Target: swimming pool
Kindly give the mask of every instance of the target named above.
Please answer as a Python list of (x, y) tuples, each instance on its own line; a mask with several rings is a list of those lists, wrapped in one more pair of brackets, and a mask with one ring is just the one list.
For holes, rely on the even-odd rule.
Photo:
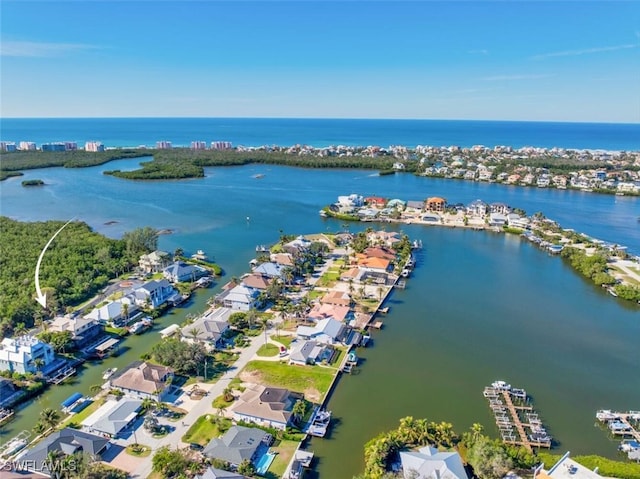
[(261, 475), (265, 474), (269, 468), (274, 459), (276, 454), (271, 452), (267, 452), (256, 462), (256, 472)]

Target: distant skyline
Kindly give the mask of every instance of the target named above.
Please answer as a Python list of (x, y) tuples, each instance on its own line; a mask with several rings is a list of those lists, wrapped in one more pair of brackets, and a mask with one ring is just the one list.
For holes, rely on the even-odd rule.
[(640, 123), (640, 2), (632, 1), (495, 1), (420, 1), (398, 2), (368, 1), (157, 1), (47, 1), (3, 0), (0, 6), (0, 116), (7, 118), (30, 117), (222, 117), (458, 119)]

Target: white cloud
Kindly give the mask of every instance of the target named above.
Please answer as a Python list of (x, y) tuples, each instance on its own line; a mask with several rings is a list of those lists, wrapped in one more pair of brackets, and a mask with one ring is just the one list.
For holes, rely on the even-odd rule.
[(481, 79), (484, 81), (507, 81), (530, 80), (548, 78), (554, 76), (553, 74), (516, 74), (512, 75), (500, 75), (485, 77)]
[(599, 47), (575, 50), (568, 50), (548, 53), (536, 55), (531, 57), (531, 59), (538, 60), (555, 57), (574, 56), (586, 55), (590, 54), (614, 51), (635, 48), (639, 45), (635, 44), (624, 44), (622, 45), (611, 46), (605, 47)]
[(70, 53), (98, 48), (97, 46), (84, 44), (62, 43), (33, 42), (27, 41), (7, 41), (3, 40), (0, 44), (0, 56), (5, 57), (52, 57), (61, 56)]

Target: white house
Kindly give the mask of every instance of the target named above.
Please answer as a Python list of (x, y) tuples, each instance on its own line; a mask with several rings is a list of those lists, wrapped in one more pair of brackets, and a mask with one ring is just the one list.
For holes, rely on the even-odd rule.
[(165, 267), (169, 265), (170, 261), (170, 256), (168, 252), (157, 250), (152, 253), (141, 255), (139, 262), (139, 267), (142, 272), (147, 273), (156, 273), (162, 271)]
[(123, 371), (118, 371), (117, 375), (113, 377), (108, 381), (111, 388), (115, 388), (120, 390), (129, 397), (142, 399), (149, 398), (161, 402), (170, 389), (170, 381), (173, 377), (174, 373), (173, 369), (165, 366), (151, 364), (141, 361), (135, 361), (127, 366)]
[(134, 302), (134, 298), (126, 296), (117, 300), (109, 302), (106, 304), (89, 312), (85, 317), (85, 318), (97, 321), (98, 322), (110, 322), (116, 325), (123, 322), (132, 317), (138, 312), (139, 308)]
[(339, 341), (344, 334), (345, 330), (345, 326), (343, 323), (332, 318), (326, 318), (321, 320), (320, 320), (313, 326), (298, 326), (296, 333), (298, 338), (305, 340), (313, 340), (319, 343), (329, 344), (333, 344)]
[(77, 316), (73, 317), (69, 315), (58, 316), (49, 324), (49, 331), (56, 332), (63, 332), (67, 331), (71, 333), (74, 344), (78, 347), (83, 346), (100, 334), (103, 330), (102, 326), (95, 318)]
[(191, 324), (181, 330), (181, 334), (184, 340), (201, 342), (209, 345), (214, 348), (219, 347), (222, 342), (223, 336), (229, 327), (228, 319), (232, 312), (232, 309), (223, 307), (210, 310), (205, 314), (201, 316)]
[(0, 344), (0, 370), (21, 373), (36, 373), (50, 364), (54, 362), (55, 358), (54, 352), (51, 346), (32, 336), (25, 335), (15, 338), (4, 338)]
[(153, 280), (148, 282), (139, 287), (134, 290), (135, 299), (137, 304), (143, 306), (148, 306), (154, 309), (164, 304), (168, 299), (178, 293), (166, 279), (158, 280)]
[(247, 311), (257, 305), (258, 297), (260, 293), (258, 289), (253, 288), (240, 284), (223, 294), (222, 299), (221, 297), (224, 306), (233, 310), (240, 311)]
[(250, 385), (242, 394), (232, 408), (234, 419), (258, 424), (283, 430), (289, 425), (292, 419), (292, 412), (295, 402), (303, 397), (301, 394), (292, 392), (283, 388), (266, 387), (261, 385)]
[(460, 457), (457, 452), (440, 452), (435, 448), (427, 446), (420, 449), (416, 452), (408, 451), (404, 451), (400, 452), (400, 458), (402, 466), (403, 476), (406, 479), (468, 479)]

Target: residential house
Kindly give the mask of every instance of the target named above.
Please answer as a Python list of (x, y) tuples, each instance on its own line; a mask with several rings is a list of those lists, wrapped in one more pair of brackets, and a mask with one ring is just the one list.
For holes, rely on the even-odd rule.
[(267, 276), (255, 273), (251, 273), (246, 275), (241, 278), (241, 282), (247, 287), (256, 289), (262, 291), (266, 290), (273, 280)]
[(410, 451), (404, 451), (400, 452), (400, 457), (403, 476), (406, 479), (468, 479), (467, 475), (458, 452), (440, 452), (435, 448), (427, 446), (420, 449), (416, 452)]
[(369, 206), (372, 206), (378, 208), (383, 208), (386, 204), (387, 200), (385, 198), (373, 196), (372, 196), (364, 198), (364, 203)]
[(370, 243), (375, 244), (391, 247), (395, 244), (401, 241), (401, 237), (400, 233), (396, 232), (379, 231), (375, 231), (367, 234), (367, 239)]
[(215, 468), (210, 466), (201, 474), (194, 475), (194, 479), (248, 479), (247, 477), (240, 474), (220, 469)]
[(191, 324), (181, 330), (182, 337), (187, 340), (201, 342), (206, 344), (213, 348), (218, 348), (222, 347), (224, 333), (229, 329), (229, 325), (228, 321), (229, 317), (234, 310), (224, 307), (212, 309), (198, 318)]
[(395, 251), (389, 248), (385, 247), (375, 246), (377, 247), (368, 247), (364, 250), (363, 254), (369, 257), (376, 257), (386, 259), (392, 262), (396, 257)]
[(79, 316), (72, 317), (70, 314), (63, 316), (57, 316), (49, 325), (48, 330), (52, 332), (64, 332), (66, 331), (71, 333), (73, 343), (76, 348), (80, 348), (88, 344), (102, 334), (104, 330), (104, 326), (95, 319), (87, 316), (83, 317)]
[(347, 328), (341, 321), (331, 318), (320, 319), (314, 326), (298, 326), (296, 332), (297, 337), (304, 340), (313, 340), (320, 343), (329, 344), (333, 344), (339, 342), (344, 338)]
[(600, 479), (603, 477), (597, 471), (598, 468), (591, 470), (570, 458), (570, 452), (566, 452), (548, 471), (544, 471), (544, 463), (534, 471), (534, 479)]
[(489, 206), (489, 212), (492, 213), (497, 213), (503, 215), (507, 215), (511, 212), (511, 208), (507, 205), (503, 203), (495, 202), (497, 203), (491, 203)]
[(342, 322), (350, 316), (351, 310), (348, 306), (324, 303), (316, 304), (314, 306), (308, 314), (308, 317), (316, 321), (321, 319), (330, 318), (330, 317)]
[(111, 301), (89, 312), (85, 317), (100, 323), (112, 323), (113, 325), (118, 327), (123, 325), (131, 319), (135, 317), (139, 310), (138, 306), (135, 302), (135, 295), (130, 296), (126, 296), (114, 301)]
[(287, 252), (291, 254), (295, 254), (301, 252), (307, 251), (311, 245), (312, 242), (304, 237), (305, 236), (300, 235), (293, 240), (283, 245), (283, 249)]
[(294, 262), (293, 257), (291, 253), (275, 253), (270, 255), (270, 261), (282, 266), (289, 267), (294, 266)]
[(352, 194), (347, 196), (338, 196), (338, 205), (341, 207), (353, 208), (354, 207), (360, 207), (364, 205), (364, 200), (362, 196), (356, 194)]
[(171, 260), (170, 254), (163, 251), (157, 250), (152, 253), (141, 255), (139, 262), (139, 267), (142, 272), (147, 274), (160, 272), (170, 264)]
[(406, 203), (404, 200), (399, 199), (395, 198), (397, 199), (392, 199), (387, 202), (386, 208), (390, 210), (396, 209), (400, 210), (404, 210)]
[(289, 425), (292, 419), (292, 413), (293, 407), (296, 401), (303, 398), (302, 394), (292, 392), (286, 389), (281, 388), (267, 387), (260, 385), (251, 385), (243, 392), (234, 406), (232, 406), (233, 418), (237, 421), (244, 421), (258, 424), (283, 430)]
[(220, 294), (217, 300), (221, 301), (224, 307), (237, 311), (247, 311), (258, 306), (258, 299), (260, 292), (258, 289), (248, 287), (244, 284), (240, 284)]
[(94, 459), (99, 460), (101, 455), (110, 445), (109, 439), (104, 437), (69, 428), (65, 428), (54, 432), (40, 442), (25, 454), (20, 457), (20, 462), (30, 471), (50, 477), (52, 471), (48, 465), (49, 461), (49, 455), (52, 453), (67, 456), (78, 453), (87, 454)]
[(393, 278), (391, 278), (389, 273), (369, 270), (364, 270), (358, 280), (362, 283), (370, 282), (374, 284), (385, 285), (391, 285), (393, 282)]
[(426, 213), (422, 215), (422, 221), (429, 223), (441, 223), (442, 219), (442, 217), (436, 213)]
[(506, 225), (508, 220), (507, 216), (501, 213), (491, 213), (489, 216), (489, 224), (490, 226), (494, 226), (501, 227)]
[(510, 226), (523, 229), (528, 229), (530, 226), (530, 222), (529, 218), (525, 217), (521, 217), (521, 216), (515, 213), (511, 213), (507, 215), (507, 224)]
[(134, 292), (135, 300), (138, 305), (149, 307), (153, 309), (160, 307), (176, 294), (178, 293), (166, 278), (161, 280), (152, 280), (135, 289)]
[(142, 406), (142, 400), (138, 399), (124, 398), (118, 400), (108, 400), (102, 406), (80, 423), (86, 432), (103, 435), (114, 438), (129, 427), (135, 421)]
[(342, 273), (340, 277), (340, 281), (357, 281), (364, 270), (361, 269), (357, 267), (353, 267)]
[(181, 261), (176, 261), (164, 269), (163, 270), (163, 275), (170, 283), (185, 282), (193, 282), (202, 277), (208, 275), (207, 270), (200, 266), (188, 264)]
[(431, 197), (426, 200), (425, 205), (425, 210), (432, 212), (444, 212), (446, 208), (446, 200), (440, 197)]
[[(253, 463), (259, 458), (268, 446), (272, 443), (273, 439), (271, 435), (260, 429), (235, 425), (231, 427), (226, 433), (219, 438), (212, 439), (202, 453), (209, 458), (229, 463), (232, 468), (236, 468), (244, 461), (249, 461)], [(214, 476), (217, 477), (226, 477), (224, 476)]]
[(321, 298), (320, 302), (322, 303), (347, 306), (351, 305), (351, 300), (348, 294), (345, 292), (334, 290), (328, 292)]
[(415, 210), (419, 212), (423, 210), (424, 208), (424, 202), (422, 201), (410, 200), (408, 201), (407, 202), (407, 209)]
[(51, 346), (32, 336), (25, 335), (14, 338), (4, 338), (0, 344), (0, 371), (7, 371), (21, 373), (31, 373), (35, 374), (39, 371), (45, 371), (47, 367), (55, 362), (55, 355)]
[(324, 360), (330, 360), (333, 350), (326, 344), (311, 340), (297, 340), (292, 342), (290, 347), (289, 364), (304, 365), (311, 364), (315, 364)]
[(126, 395), (133, 398), (149, 398), (161, 402), (170, 390), (170, 382), (174, 374), (173, 368), (148, 363), (141, 361), (135, 361), (122, 370), (117, 372), (116, 375), (109, 380), (110, 387), (121, 390)]
[(484, 201), (477, 199), (468, 204), (466, 210), (469, 215), (484, 217), (487, 214), (488, 206)]
[(259, 274), (270, 278), (274, 278), (283, 279), (283, 271), (285, 268), (283, 265), (272, 262), (265, 262), (255, 267), (252, 272), (255, 274)]
[(356, 254), (357, 265), (364, 269), (373, 271), (384, 272), (391, 270), (391, 265), (390, 260), (379, 257), (371, 257), (361, 254)]

